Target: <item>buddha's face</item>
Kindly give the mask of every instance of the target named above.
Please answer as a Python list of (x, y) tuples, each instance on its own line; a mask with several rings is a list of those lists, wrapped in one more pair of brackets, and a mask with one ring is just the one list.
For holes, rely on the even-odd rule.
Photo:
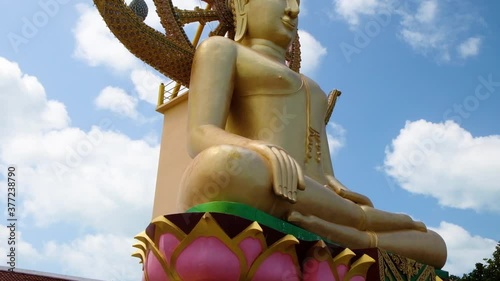
[(282, 47), (287, 48), (294, 38), (297, 29), (300, 0), (249, 0), (247, 4), (247, 12), (248, 20), (246, 37), (254, 39), (264, 39), (269, 40)]

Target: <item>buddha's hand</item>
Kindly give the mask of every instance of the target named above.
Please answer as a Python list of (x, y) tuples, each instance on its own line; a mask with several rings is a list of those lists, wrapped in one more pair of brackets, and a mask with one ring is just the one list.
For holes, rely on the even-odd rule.
[(336, 193), (340, 196), (357, 204), (365, 206), (374, 207), (374, 206), (371, 200), (367, 197), (361, 194), (352, 191), (347, 188), (334, 177), (330, 175), (325, 176), (328, 182), (328, 186)]
[(248, 148), (258, 153), (268, 160), (270, 164), (272, 172), (273, 189), (275, 194), (286, 199), (292, 203), (295, 203), (297, 199), (297, 190), (304, 190), (305, 188), (304, 176), (301, 168), (294, 158), (289, 155), (283, 148), (275, 145), (257, 141), (252, 141), (248, 146)]

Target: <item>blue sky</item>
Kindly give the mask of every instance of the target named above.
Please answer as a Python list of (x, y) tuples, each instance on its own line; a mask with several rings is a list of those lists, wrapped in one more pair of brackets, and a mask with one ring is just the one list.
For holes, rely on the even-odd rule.
[[(500, 81), (500, 22), (495, 14), (500, 8), (496, 1), (402, 0), (339, 0), (317, 1), (303, 0), (301, 4), (300, 31), (303, 53), (303, 72), (313, 78), (327, 92), (336, 87), (342, 91), (329, 126), (329, 131), (336, 176), (349, 187), (370, 197), (377, 207), (384, 210), (407, 213), (440, 233), (448, 244), (449, 258), (445, 269), (456, 275), (469, 272), (475, 264), (491, 254), (500, 238)], [(151, 215), (161, 132), (162, 116), (154, 110), (158, 84), (169, 80), (129, 54), (109, 32), (90, 1), (41, 0), (10, 2), (0, 13), (0, 158), (0, 184), (5, 187), (7, 166), (14, 163), (18, 170), (18, 267), (106, 280), (139, 280), (141, 266), (130, 255), (134, 236), (148, 224)], [(155, 28), (160, 29), (151, 1), (147, 1), (151, 10), (146, 22)], [(5, 227), (7, 215), (3, 206), (5, 220), (1, 221), (0, 239), (5, 242), (8, 234)], [(191, 8), (199, 2), (178, 0), (175, 4), (183, 8)], [(6, 243), (0, 242), (0, 256), (5, 257)], [(0, 201), (5, 206), (5, 190)], [(196, 26), (187, 26), (188, 33)]]

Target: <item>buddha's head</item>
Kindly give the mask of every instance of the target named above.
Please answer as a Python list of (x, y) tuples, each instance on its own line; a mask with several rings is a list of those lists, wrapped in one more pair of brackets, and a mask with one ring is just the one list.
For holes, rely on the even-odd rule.
[(287, 48), (293, 40), (296, 35), (297, 31), (299, 8), (300, 0), (228, 0), (228, 4), (231, 5), (235, 22), (235, 41), (240, 42), (247, 38), (269, 40), (285, 48)]

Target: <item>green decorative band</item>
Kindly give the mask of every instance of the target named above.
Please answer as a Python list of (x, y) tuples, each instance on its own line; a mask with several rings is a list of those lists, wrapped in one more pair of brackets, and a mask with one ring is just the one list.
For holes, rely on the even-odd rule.
[[(235, 202), (218, 201), (201, 204), (193, 207), (186, 211), (188, 213), (203, 213), (207, 212), (214, 213), (222, 213), (237, 216), (252, 221), (256, 221), (260, 224), (281, 232), (295, 236), (298, 239), (304, 241), (315, 241), (322, 240), (330, 244), (339, 245), (328, 240), (287, 222), (247, 205)], [(424, 265), (388, 252), (380, 250), (379, 257), (381, 280), (408, 280), (415, 281), (417, 280), (434, 281), (436, 275), (443, 280), (449, 280), (448, 272), (436, 269), (434, 274), (434, 267)], [(401, 268), (402, 272), (398, 270), (397, 264), (401, 266), (403, 262), (406, 265)], [(389, 256), (393, 257), (397, 260), (396, 265)]]
[(449, 280), (449, 273), (446, 271), (441, 270), (437, 269), (436, 270), (436, 275), (442, 279), (443, 280)]
[(297, 239), (305, 241), (315, 241), (322, 240), (333, 244), (337, 244), (310, 232), (285, 221), (272, 216), (266, 213), (252, 207), (241, 203), (221, 201), (217, 201), (215, 202), (210, 202), (194, 206), (185, 212), (211, 212), (228, 214), (241, 217), (251, 221), (256, 221), (261, 224), (281, 232), (295, 236)]

